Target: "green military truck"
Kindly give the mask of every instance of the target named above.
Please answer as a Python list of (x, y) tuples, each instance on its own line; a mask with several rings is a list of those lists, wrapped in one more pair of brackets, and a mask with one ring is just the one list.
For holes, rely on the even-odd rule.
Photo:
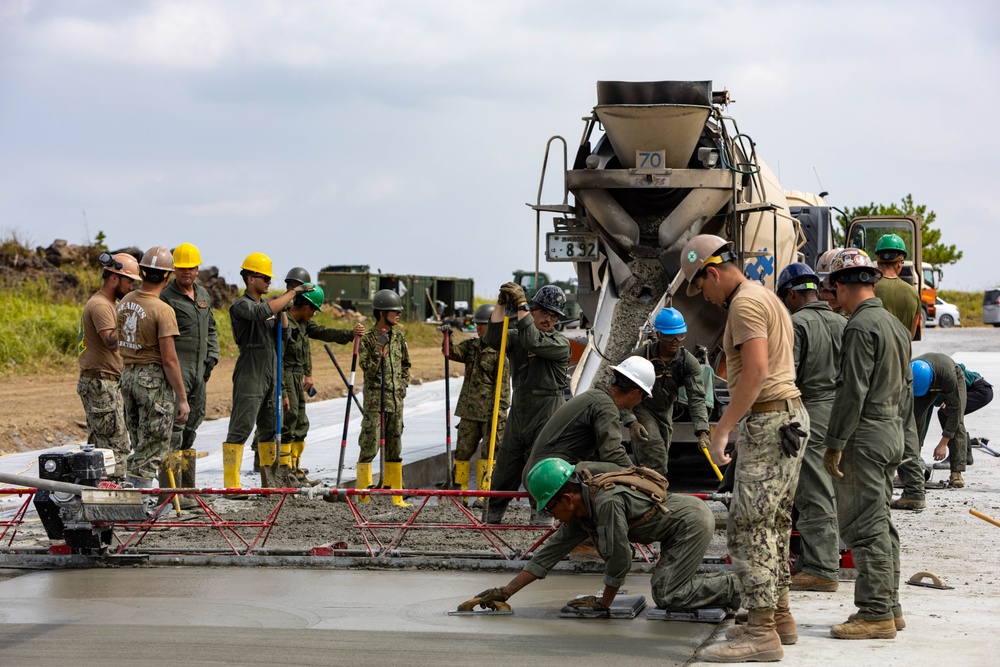
[(575, 279), (566, 281), (552, 281), (549, 275), (543, 272), (538, 272), (538, 285), (535, 284), (535, 271), (518, 270), (513, 272), (514, 282), (520, 285), (529, 299), (534, 295), (538, 288), (547, 285), (554, 285), (560, 287), (565, 292), (567, 299), (565, 314), (557, 326), (558, 329), (582, 327), (580, 321), (582, 310), (577, 300), (577, 287)]
[(320, 270), (317, 281), (324, 291), (326, 303), (334, 303), (348, 311), (357, 311), (367, 315), (372, 315), (372, 296), (380, 289), (390, 289), (400, 295), (404, 308), (401, 320), (410, 322), (431, 321), (441, 321), (467, 327), (474, 309), (474, 284), (473, 279), (373, 272), (368, 265), (331, 265)]

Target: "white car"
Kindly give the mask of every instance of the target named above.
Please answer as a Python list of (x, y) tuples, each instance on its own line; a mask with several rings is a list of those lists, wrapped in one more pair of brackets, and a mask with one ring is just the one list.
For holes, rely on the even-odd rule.
[(955, 326), (961, 326), (959, 309), (954, 305), (943, 301), (939, 296), (936, 300), (936, 315), (926, 320), (926, 326), (931, 327), (939, 326), (942, 328), (949, 328)]

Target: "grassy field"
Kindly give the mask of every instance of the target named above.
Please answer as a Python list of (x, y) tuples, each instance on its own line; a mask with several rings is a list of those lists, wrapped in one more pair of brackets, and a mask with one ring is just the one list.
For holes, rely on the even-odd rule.
[(956, 306), (959, 310), (961, 317), (962, 326), (967, 327), (980, 327), (985, 326), (982, 321), (982, 308), (983, 292), (963, 292), (947, 290), (939, 290), (938, 295), (941, 299)]

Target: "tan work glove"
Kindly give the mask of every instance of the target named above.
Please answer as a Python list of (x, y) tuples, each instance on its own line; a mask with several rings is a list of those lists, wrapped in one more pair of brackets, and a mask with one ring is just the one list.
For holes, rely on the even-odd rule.
[(518, 306), (527, 303), (526, 297), (522, 287), (516, 283), (512, 282), (508, 282), (501, 285), (500, 292), (504, 304)]
[(837, 478), (841, 478), (845, 475), (839, 470), (839, 465), (841, 458), (842, 452), (838, 450), (827, 448), (824, 457), (824, 468), (829, 475)]
[(637, 420), (628, 425), (628, 427), (633, 441), (641, 443), (645, 443), (649, 441), (649, 437), (648, 430)]
[(598, 611), (603, 612), (610, 618), (610, 608), (604, 605), (603, 600), (593, 595), (572, 599), (565, 605), (580, 611)]
[(701, 432), (698, 436), (699, 447), (703, 449), (708, 449), (711, 444), (711, 435), (707, 432)]

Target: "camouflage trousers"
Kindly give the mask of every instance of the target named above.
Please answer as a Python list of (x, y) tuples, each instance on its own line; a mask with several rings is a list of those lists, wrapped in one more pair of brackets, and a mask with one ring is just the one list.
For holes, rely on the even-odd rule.
[[(479, 421), (462, 418), (458, 425), (455, 455), (455, 461), (469, 461), (475, 454), (481, 443), (480, 458), (487, 459), (492, 427), (492, 421)], [(506, 422), (505, 418), (498, 419), (494, 447), (494, 457), (502, 440)]]
[(206, 414), (207, 393), (205, 380), (201, 375), (193, 378), (185, 378), (184, 383), (190, 409), (190, 414), (187, 421), (183, 424), (175, 423), (172, 430), (170, 450), (185, 450), (193, 448), (197, 429), (204, 421)]
[(112, 478), (123, 480), (126, 474), (128, 457), (130, 452), (130, 447), (122, 397), (118, 379), (85, 377), (81, 376), (78, 381), (77, 392), (84, 406), (88, 430), (87, 442), (99, 448), (106, 448), (114, 451), (115, 461), (115, 472)]
[(743, 605), (749, 609), (774, 609), (778, 597), (788, 590), (790, 581), (789, 546), (792, 521), (791, 512), (803, 454), (808, 443), (804, 442), (795, 458), (782, 455), (780, 427), (796, 420), (805, 432), (809, 431), (809, 417), (805, 408), (800, 406), (794, 410), (752, 413), (740, 423), (734, 487), (727, 528), (727, 545), (734, 569), (741, 583)]
[[(359, 441), (360, 452), (359, 462), (372, 462), (379, 452), (381, 412), (377, 411), (371, 411), (365, 410), (363, 417)], [(385, 412), (385, 462), (402, 462), (401, 456), (403, 425), (403, 412)]]
[(121, 377), (121, 387), (127, 428), (133, 444), (133, 450), (128, 460), (128, 475), (147, 480), (154, 479), (170, 448), (171, 436), (176, 409), (176, 396), (165, 375), (162, 366), (151, 364), (126, 366)]

